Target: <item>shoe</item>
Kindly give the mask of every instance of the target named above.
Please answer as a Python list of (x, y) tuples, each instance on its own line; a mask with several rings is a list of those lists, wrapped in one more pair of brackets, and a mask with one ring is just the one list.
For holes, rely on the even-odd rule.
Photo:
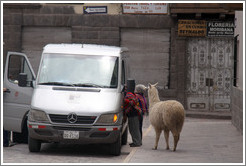
[(17, 144), (12, 142), (8, 144), (3, 144), (3, 147), (11, 147)]
[(131, 143), (129, 144), (130, 146), (134, 144), (135, 143)]
[(9, 144), (9, 147), (11, 147), (17, 144), (12, 142)]
[(142, 145), (140, 144), (141, 145), (132, 144), (131, 143), (130, 147), (140, 147)]

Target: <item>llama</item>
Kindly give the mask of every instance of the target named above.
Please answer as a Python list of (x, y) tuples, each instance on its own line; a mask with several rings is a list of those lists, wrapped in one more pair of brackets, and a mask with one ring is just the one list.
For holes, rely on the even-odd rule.
[(154, 85), (149, 84), (148, 90), (149, 106), (149, 112), (150, 110), (149, 117), (150, 121), (155, 130), (156, 136), (155, 144), (153, 150), (156, 150), (157, 148), (161, 132), (164, 130), (164, 134), (166, 142), (166, 148), (168, 151), (169, 147), (169, 132), (171, 131), (172, 134), (174, 139), (174, 146), (173, 151), (176, 151), (177, 144), (179, 140), (181, 131), (183, 126), (185, 115), (184, 108), (182, 104), (177, 101), (174, 100), (160, 101), (158, 93), (158, 91), (156, 88), (157, 83)]

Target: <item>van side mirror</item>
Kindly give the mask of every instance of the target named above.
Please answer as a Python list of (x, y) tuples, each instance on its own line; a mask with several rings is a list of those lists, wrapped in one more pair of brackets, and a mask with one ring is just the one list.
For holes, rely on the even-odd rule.
[(22, 87), (26, 87), (27, 85), (27, 74), (25, 73), (19, 73), (18, 84), (18, 86)]

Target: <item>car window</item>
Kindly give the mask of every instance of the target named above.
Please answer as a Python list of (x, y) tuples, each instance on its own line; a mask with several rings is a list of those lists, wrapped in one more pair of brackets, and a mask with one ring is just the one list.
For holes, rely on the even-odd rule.
[(31, 81), (33, 80), (33, 76), (31, 72), (30, 68), (24, 56), (16, 55), (12, 55), (9, 57), (8, 74), (8, 80), (13, 83), (18, 84), (18, 81), (19, 73), (26, 73), (27, 75), (27, 86), (31, 86)]

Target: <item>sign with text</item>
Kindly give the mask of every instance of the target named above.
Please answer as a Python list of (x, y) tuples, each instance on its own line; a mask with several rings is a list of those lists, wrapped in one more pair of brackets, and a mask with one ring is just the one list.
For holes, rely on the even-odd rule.
[(107, 6), (84, 6), (83, 9), (84, 14), (106, 14), (107, 12)]
[(123, 13), (126, 14), (168, 14), (168, 4), (166, 3), (123, 3)]
[(232, 22), (228, 22), (214, 21), (211, 21), (207, 22), (207, 36), (210, 37), (220, 37), (224, 36), (233, 37), (234, 35), (234, 23)]
[(178, 23), (178, 36), (187, 37), (187, 36), (194, 37), (205, 37), (206, 35), (206, 21), (204, 20), (179, 20)]

